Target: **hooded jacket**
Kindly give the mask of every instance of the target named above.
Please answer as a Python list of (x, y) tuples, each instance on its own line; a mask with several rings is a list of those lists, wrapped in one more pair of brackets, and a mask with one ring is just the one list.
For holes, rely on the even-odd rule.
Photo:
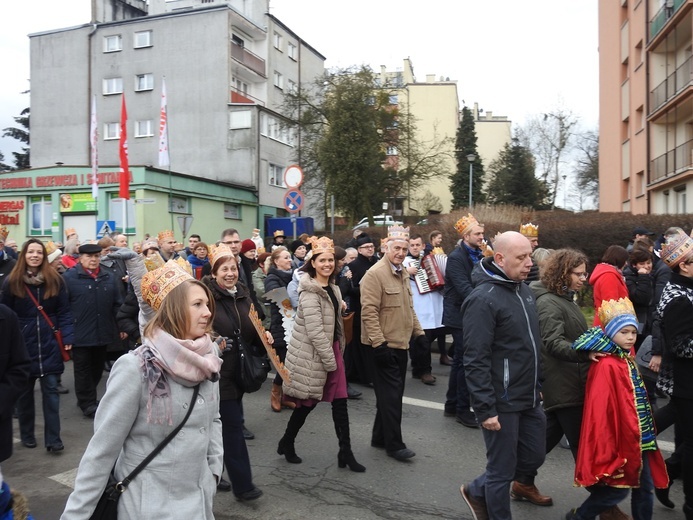
[(503, 412), (518, 412), (534, 408), (540, 403), (541, 359), (541, 337), (535, 299), (527, 284), (509, 279), (493, 262), (491, 257), (482, 260), (472, 273), (472, 280), (475, 287), (462, 306), (465, 351), (464, 356), (465, 375), (473, 409), (480, 423)]
[(602, 326), (598, 314), (602, 301), (609, 300), (616, 300), (622, 298), (628, 298), (629, 294), (622, 272), (614, 266), (606, 263), (599, 263), (594, 269), (590, 277), (589, 282), (593, 289), (594, 306), (595, 312), (593, 326)]
[[(270, 309), (270, 328), (274, 341), (274, 348), (286, 348), (286, 342), (284, 337), (285, 333), (283, 325), (283, 318), (281, 313), (276, 304), (272, 301)], [(287, 287), (292, 278), (292, 271), (285, 271), (278, 269), (273, 265), (269, 268), (264, 284), (266, 293), (274, 289), (282, 287)]]
[(560, 295), (548, 291), (541, 281), (535, 281), (530, 284), (530, 288), (534, 293), (541, 331), (543, 371), (544, 379), (542, 383), (543, 403), (545, 411), (568, 407), (582, 406), (584, 402), (585, 388), (590, 364), (588, 354), (574, 350), (571, 345), (588, 328), (584, 316), (572, 297), (574, 293), (570, 292), (564, 295)]

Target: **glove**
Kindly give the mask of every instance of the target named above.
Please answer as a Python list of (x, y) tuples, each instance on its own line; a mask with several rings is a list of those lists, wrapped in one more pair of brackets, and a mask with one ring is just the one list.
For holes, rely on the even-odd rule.
[(133, 251), (127, 248), (117, 248), (117, 249), (108, 253), (107, 258), (114, 259), (127, 260), (137, 258), (139, 255)]
[(418, 336), (415, 340), (415, 341), (418, 347), (422, 350), (426, 350), (426, 351), (430, 350), (430, 343), (428, 339), (425, 334)]
[(392, 354), (388, 346), (387, 342), (385, 342), (373, 349), (373, 353), (374, 359), (377, 364), (387, 364), (390, 360)]

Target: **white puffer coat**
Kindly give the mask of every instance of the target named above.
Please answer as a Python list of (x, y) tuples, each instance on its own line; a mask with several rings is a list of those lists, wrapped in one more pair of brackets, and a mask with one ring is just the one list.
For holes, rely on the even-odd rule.
[[(333, 341), (336, 327), (340, 348), (344, 347), (343, 326), (341, 312), (335, 317), (334, 307), (326, 290), (312, 277), (304, 274), (299, 281), (299, 303), (291, 339), (288, 347), (285, 364), (291, 376), (291, 382), (283, 385), (284, 393), (298, 399), (321, 399), (328, 372), (336, 371), (337, 367), (333, 349)], [(337, 286), (330, 285), (341, 307), (341, 294)]]

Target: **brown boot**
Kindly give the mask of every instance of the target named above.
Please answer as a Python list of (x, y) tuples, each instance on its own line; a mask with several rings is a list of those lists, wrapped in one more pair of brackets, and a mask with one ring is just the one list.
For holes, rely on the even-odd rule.
[(602, 512), (599, 516), (600, 520), (632, 520), (632, 517), (621, 510), (620, 510), (618, 506), (614, 506)]
[(273, 383), (271, 391), (271, 407), (274, 412), (280, 412), (282, 407), (282, 387)]
[(541, 494), (535, 485), (527, 485), (513, 480), (510, 495), (513, 500), (520, 501), (526, 500), (535, 505), (542, 506), (552, 506), (553, 502), (552, 498)]

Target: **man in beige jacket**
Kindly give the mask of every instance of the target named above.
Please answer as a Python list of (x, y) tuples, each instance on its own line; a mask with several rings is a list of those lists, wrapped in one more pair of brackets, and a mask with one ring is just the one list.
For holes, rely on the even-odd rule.
[(389, 228), (384, 257), (365, 273), (360, 285), (361, 315), (361, 342), (372, 347), (372, 361), (373, 381), (377, 404), (377, 409), (370, 445), (386, 449), (388, 455), (401, 462), (416, 456), (414, 452), (406, 447), (402, 439), (401, 428), (402, 404), (408, 360), (407, 351), (411, 339), (421, 343), (424, 348), (428, 348), (428, 342), (414, 311), (411, 289), (408, 275), (401, 265), (408, 252), (409, 228), (394, 226)]

